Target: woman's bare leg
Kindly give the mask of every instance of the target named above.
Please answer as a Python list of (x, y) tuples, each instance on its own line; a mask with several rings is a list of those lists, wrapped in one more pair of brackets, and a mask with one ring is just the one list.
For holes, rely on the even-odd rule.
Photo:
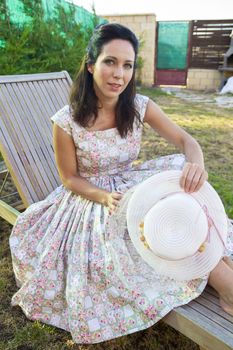
[(220, 298), (220, 300), (219, 298), (220, 304), (224, 311), (228, 313), (233, 316), (233, 270), (228, 264), (223, 261), (225, 260), (221, 260), (215, 268), (210, 274), (208, 282), (219, 294)]
[(233, 269), (233, 260), (229, 257), (225, 256), (227, 257), (223, 257), (223, 261), (230, 267)]

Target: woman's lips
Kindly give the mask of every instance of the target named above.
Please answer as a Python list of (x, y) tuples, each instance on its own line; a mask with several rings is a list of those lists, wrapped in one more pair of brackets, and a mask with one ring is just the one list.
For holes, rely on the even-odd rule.
[(110, 83), (109, 84), (109, 85), (112, 91), (118, 91), (121, 87), (121, 85), (119, 84), (112, 83), (114, 84)]

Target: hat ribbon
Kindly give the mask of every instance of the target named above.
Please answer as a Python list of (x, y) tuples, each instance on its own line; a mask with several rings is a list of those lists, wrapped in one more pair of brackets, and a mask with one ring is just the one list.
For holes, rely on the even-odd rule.
[(206, 215), (208, 223), (208, 230), (207, 237), (205, 241), (211, 242), (210, 241), (210, 230), (212, 226), (214, 227), (218, 235), (218, 236), (222, 243), (225, 248), (226, 248), (225, 242), (223, 240), (220, 233), (213, 220), (209, 213), (208, 209), (206, 205), (205, 204), (202, 208), (204, 211)]

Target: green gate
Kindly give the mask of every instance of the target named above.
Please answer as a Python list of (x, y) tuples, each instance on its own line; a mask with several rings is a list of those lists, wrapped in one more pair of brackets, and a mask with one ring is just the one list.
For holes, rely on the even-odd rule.
[(158, 22), (157, 29), (157, 51), (156, 74), (156, 85), (186, 85), (188, 53), (189, 34), (190, 22), (184, 21), (171, 21), (167, 22)]

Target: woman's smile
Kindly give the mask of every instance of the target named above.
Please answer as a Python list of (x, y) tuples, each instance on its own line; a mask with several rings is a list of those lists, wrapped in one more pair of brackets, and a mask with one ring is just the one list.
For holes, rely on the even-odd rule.
[(120, 84), (112, 83), (108, 83), (108, 84), (110, 87), (111, 91), (115, 91), (118, 92), (121, 88), (122, 85)]

